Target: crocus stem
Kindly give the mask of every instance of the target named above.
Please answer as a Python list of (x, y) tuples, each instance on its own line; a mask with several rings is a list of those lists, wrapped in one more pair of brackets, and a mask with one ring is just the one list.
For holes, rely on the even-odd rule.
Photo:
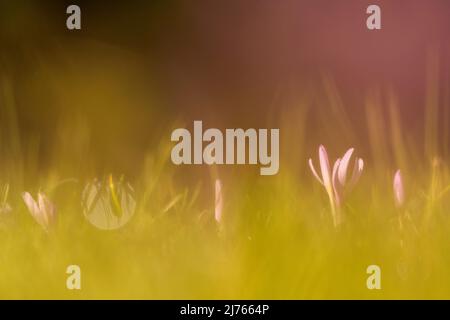
[(339, 225), (340, 221), (339, 217), (337, 216), (341, 213), (339, 213), (339, 209), (336, 205), (335, 200), (332, 194), (332, 193), (329, 192), (329, 198), (331, 209), (333, 219), (333, 223), (334, 227), (337, 227)]

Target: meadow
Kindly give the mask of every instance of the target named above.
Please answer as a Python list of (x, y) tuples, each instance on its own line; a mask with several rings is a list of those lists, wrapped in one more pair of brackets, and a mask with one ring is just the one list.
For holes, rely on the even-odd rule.
[[(170, 160), (172, 122), (160, 131), (159, 139), (140, 161), (131, 177), (125, 177), (133, 187), (136, 202), (135, 213), (127, 224), (115, 230), (101, 230), (88, 222), (83, 213), (82, 192), (91, 179), (119, 178), (123, 172), (95, 172), (92, 164), (101, 152), (89, 148), (90, 132), (87, 124), (70, 117), (60, 120), (52, 135), (52, 148), (45, 151), (45, 166), (40, 166), (42, 153), (39, 138), (23, 141), (18, 123), (14, 95), (14, 81), (4, 77), (1, 83), (1, 136), (0, 289), (0, 297), (9, 299), (26, 298), (86, 299), (93, 298), (157, 299), (381, 299), (450, 298), (450, 182), (448, 136), (448, 107), (440, 109), (433, 89), (424, 106), (423, 129), (419, 143), (404, 129), (399, 107), (392, 94), (387, 102), (370, 96), (364, 107), (365, 120), (356, 124), (363, 128), (364, 135), (359, 136), (356, 126), (347, 116), (335, 89), (329, 90), (328, 101), (314, 119), (315, 126), (323, 131), (312, 131), (309, 99), (296, 101), (296, 107), (281, 111), (279, 126), (281, 143), (279, 173), (274, 176), (260, 176), (257, 171), (246, 166), (197, 166), (187, 180), (185, 175), (192, 167), (174, 165)], [(332, 162), (353, 146), (355, 155), (364, 159), (364, 170), (353, 190), (340, 205), (341, 222), (335, 226), (326, 191), (316, 180), (308, 166), (308, 158), (312, 159), (318, 171), (318, 146), (325, 144)], [(34, 195), (42, 191), (55, 207), (55, 222), (49, 222), (48, 231), (34, 219), (21, 197), (25, 190)], [(72, 264), (81, 266), (82, 290), (66, 290), (66, 267)], [(373, 264), (380, 265), (382, 274), (382, 290), (368, 290), (366, 268)], [(400, 206), (396, 204), (393, 186), (394, 173), (400, 168), (402, 173), (405, 199)], [(215, 186), (216, 178), (221, 181), (221, 218), (217, 220)]]

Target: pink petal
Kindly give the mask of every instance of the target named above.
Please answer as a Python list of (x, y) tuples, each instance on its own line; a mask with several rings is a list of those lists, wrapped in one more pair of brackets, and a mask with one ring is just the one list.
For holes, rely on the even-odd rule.
[(341, 184), (343, 186), (345, 185), (346, 181), (348, 167), (350, 160), (351, 157), (354, 150), (354, 148), (350, 148), (344, 155), (340, 164), (338, 173), (338, 177)]
[(319, 156), (321, 171), (322, 176), (324, 185), (327, 190), (331, 190), (332, 189), (332, 185), (330, 171), (330, 166), (328, 156), (325, 147), (322, 145), (320, 145), (319, 150)]
[(37, 213), (38, 215), (39, 210), (38, 206), (36, 202), (33, 198), (30, 193), (26, 192), (25, 191), (22, 195), (22, 197), (28, 209), (33, 216), (35, 216)]
[(361, 159), (359, 158), (355, 160), (355, 164), (352, 176), (350, 183), (350, 187), (352, 187), (356, 184), (360, 177), (362, 173), (364, 166), (364, 161)]
[(33, 217), (39, 224), (45, 228), (45, 222), (43, 219), (42, 214), (40, 210), (38, 205), (29, 192), (25, 192), (21, 195), (30, 213)]
[(343, 190), (343, 186), (340, 185), (338, 179), (338, 171), (341, 165), (342, 165), (342, 161), (341, 159), (337, 159), (333, 167), (332, 180), (334, 192), (334, 195), (336, 203), (339, 207), (340, 204)]
[(400, 169), (399, 171), (398, 169), (394, 176), (393, 185), (394, 193), (396, 204), (399, 207), (403, 205), (404, 203), (405, 198), (403, 181), (401, 173)]
[(322, 180), (317, 173), (313, 165), (312, 159), (309, 159), (308, 163), (309, 163), (310, 168), (313, 174), (319, 182), (323, 185), (323, 181)]

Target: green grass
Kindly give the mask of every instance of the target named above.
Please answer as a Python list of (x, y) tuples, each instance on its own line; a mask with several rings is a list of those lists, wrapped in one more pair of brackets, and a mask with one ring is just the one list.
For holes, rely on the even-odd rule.
[[(449, 232), (450, 228), (448, 187), (439, 189), (435, 180), (449, 181), (448, 173), (424, 174), (413, 182), (424, 187), (407, 188), (407, 207), (401, 210), (395, 209), (390, 180), (381, 185), (373, 185), (369, 168), (343, 209), (344, 221), (340, 228), (334, 229), (325, 193), (312, 177), (296, 178), (285, 167), (276, 178), (248, 176), (235, 181), (227, 178), (224, 186), (224, 225), (219, 229), (214, 219), (213, 185), (193, 185), (188, 189), (180, 190), (162, 174), (152, 191), (152, 178), (136, 181), (139, 207), (131, 222), (117, 231), (100, 231), (84, 220), (79, 199), (82, 187), (79, 182), (67, 183), (62, 194), (56, 188), (49, 194), (58, 207), (58, 222), (48, 234), (35, 222), (11, 187), (9, 203), (14, 210), (3, 214), (0, 234), (1, 298), (260, 298), (287, 299), (311, 298), (450, 298), (450, 286), (444, 285), (449, 282), (450, 252)], [(70, 291), (65, 288), (65, 268), (71, 264), (80, 265), (82, 272), (82, 291)], [(382, 268), (382, 291), (366, 290), (366, 267), (375, 263)], [(407, 212), (410, 218), (403, 221), (403, 229), (399, 227), (398, 219)]]

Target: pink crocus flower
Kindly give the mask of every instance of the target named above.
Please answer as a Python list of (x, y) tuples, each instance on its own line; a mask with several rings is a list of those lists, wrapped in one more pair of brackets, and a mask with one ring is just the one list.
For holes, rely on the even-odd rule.
[(403, 180), (402, 175), (400, 170), (397, 170), (394, 176), (393, 183), (394, 197), (395, 203), (397, 207), (402, 207), (405, 201), (405, 197)]
[(364, 167), (364, 163), (362, 159), (356, 157), (351, 176), (349, 179), (348, 171), (354, 148), (349, 148), (342, 158), (338, 158), (334, 163), (332, 171), (331, 168), (327, 152), (324, 146), (320, 144), (319, 151), (319, 159), (321, 175), (320, 177), (313, 165), (312, 159), (309, 159), (309, 165), (313, 174), (320, 183), (324, 186), (329, 198), (333, 219), (334, 226), (338, 226), (341, 222), (340, 208), (344, 200), (345, 195), (348, 194), (358, 181), (362, 173)]
[(24, 201), (29, 211), (33, 217), (37, 222), (37, 223), (43, 227), (45, 231), (48, 231), (50, 226), (55, 223), (56, 217), (56, 210), (54, 205), (48, 198), (44, 193), (39, 192), (37, 201), (36, 202), (29, 192), (24, 192), (22, 195)]
[(344, 197), (352, 190), (358, 181), (362, 173), (364, 166), (364, 161), (360, 158), (355, 159), (353, 168), (352, 173), (350, 178), (348, 178), (348, 171), (350, 163), (351, 158), (355, 148), (349, 148), (342, 158), (338, 158), (334, 164), (332, 178), (333, 176), (333, 188), (334, 186), (336, 204), (339, 206), (344, 201)]
[(223, 203), (222, 187), (222, 183), (220, 179), (216, 179), (215, 182), (215, 220), (219, 223), (221, 223), (222, 219)]

